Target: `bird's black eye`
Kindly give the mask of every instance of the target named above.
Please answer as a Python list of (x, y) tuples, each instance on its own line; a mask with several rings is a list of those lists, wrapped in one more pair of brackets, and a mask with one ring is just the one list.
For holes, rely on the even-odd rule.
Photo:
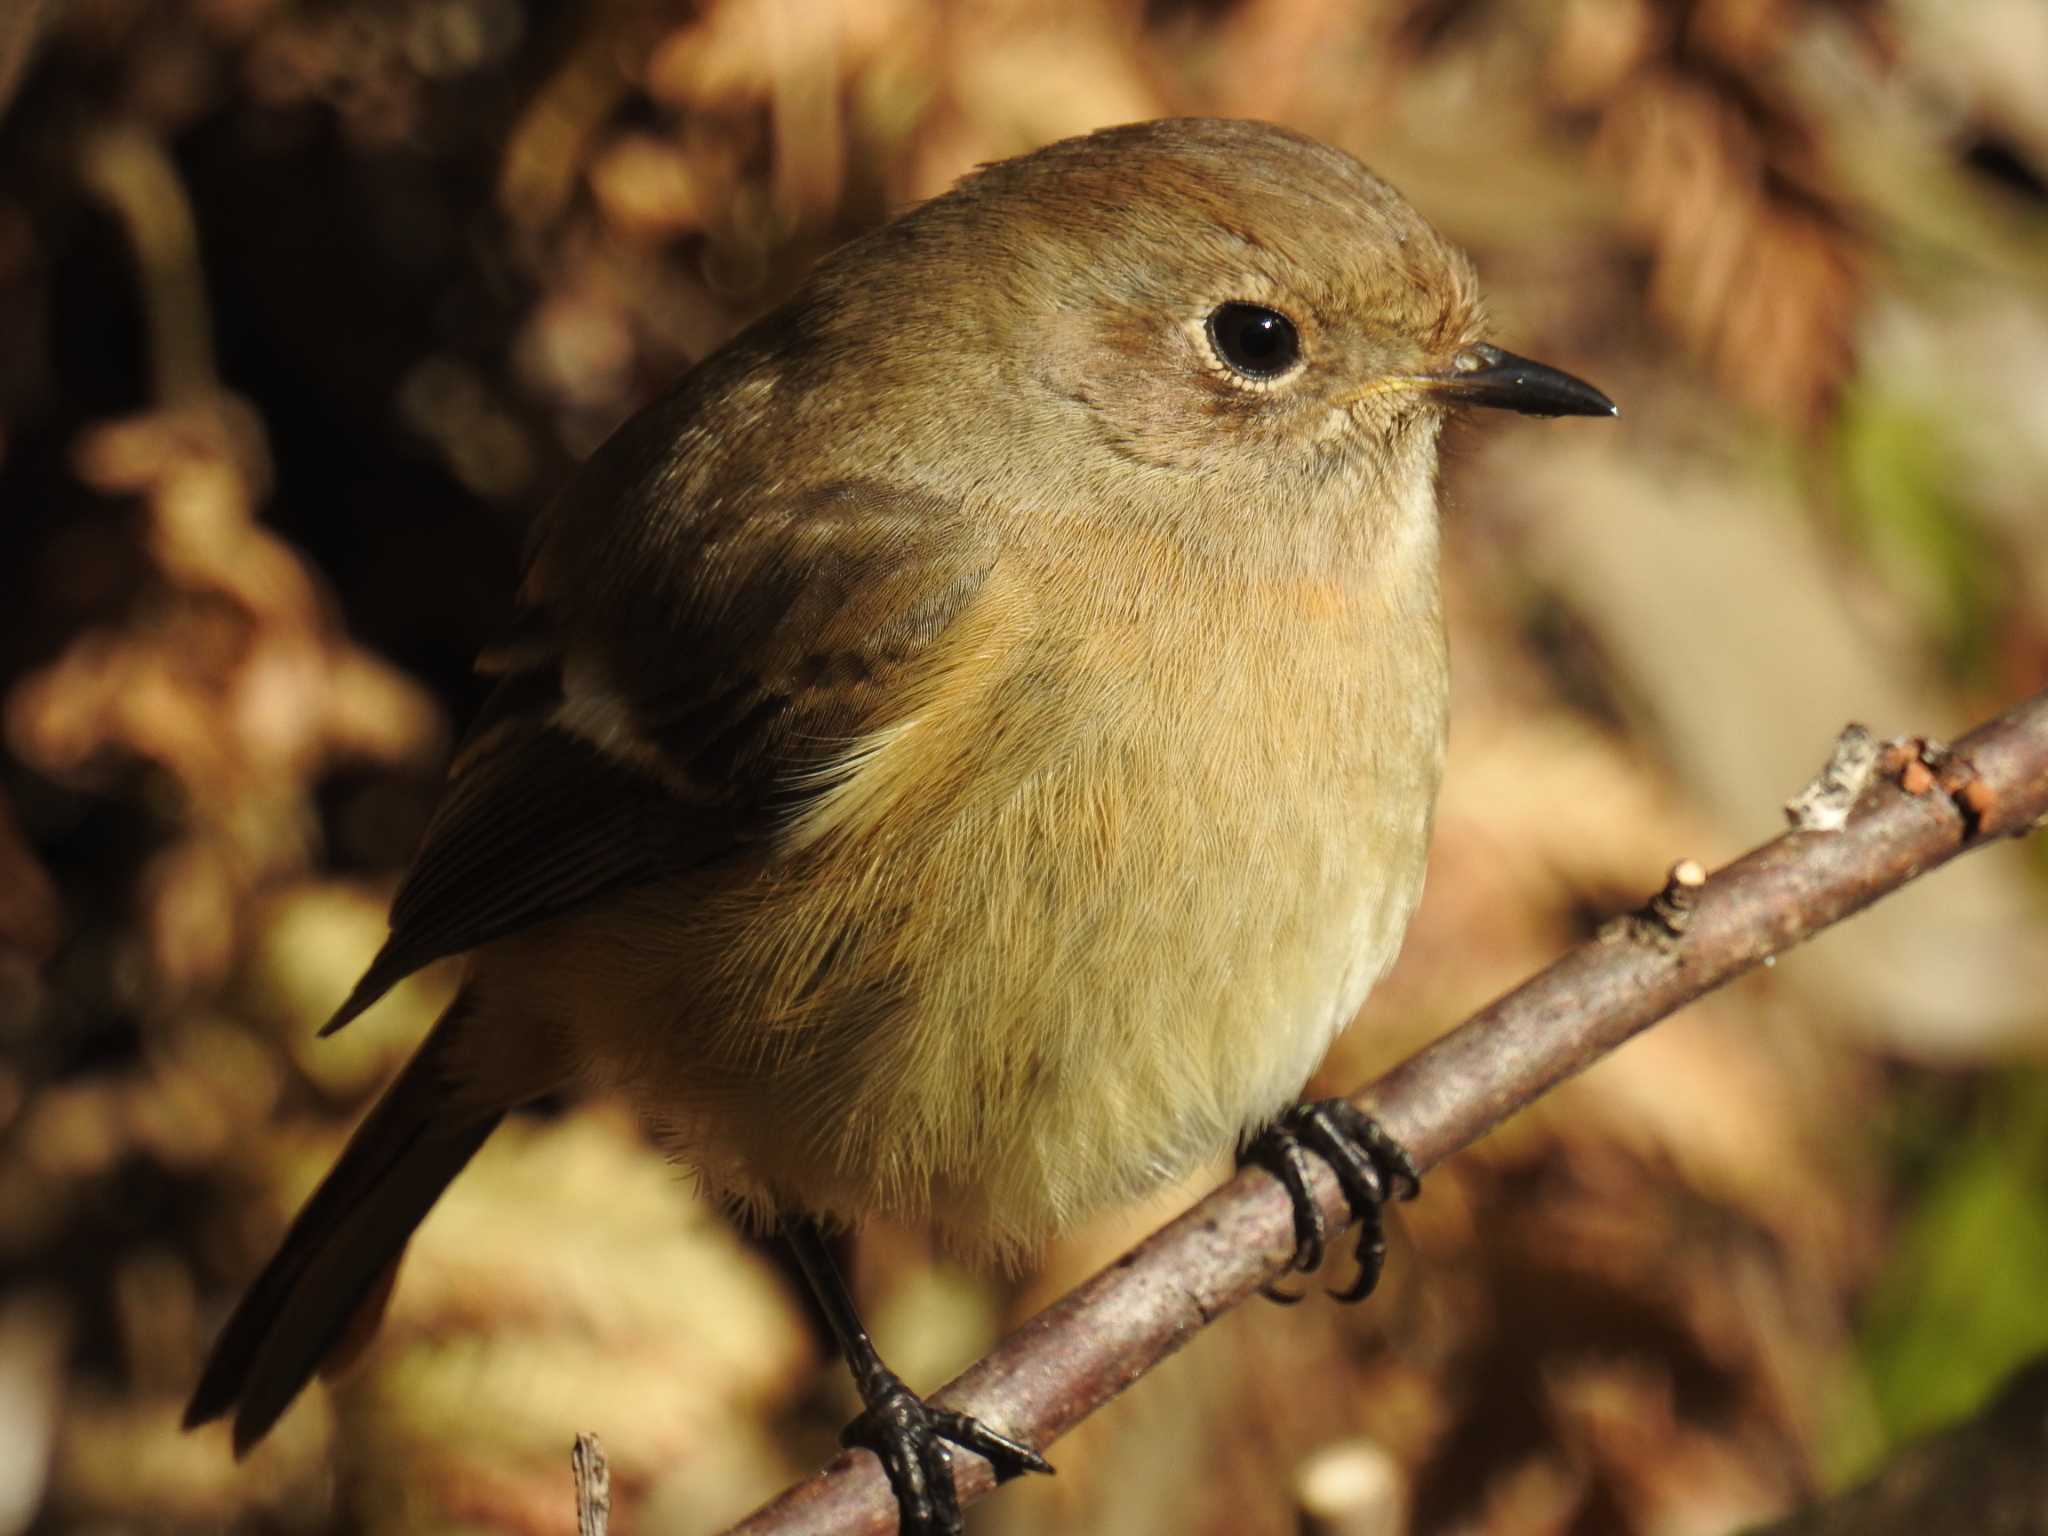
[(1292, 321), (1275, 310), (1241, 301), (1222, 304), (1209, 316), (1207, 330), (1218, 358), (1239, 375), (1257, 382), (1271, 381), (1290, 370), (1300, 358), (1300, 338)]

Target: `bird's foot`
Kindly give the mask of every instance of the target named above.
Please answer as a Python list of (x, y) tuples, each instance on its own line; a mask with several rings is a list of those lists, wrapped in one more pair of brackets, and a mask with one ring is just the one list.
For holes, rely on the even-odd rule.
[(961, 1536), (962, 1522), (952, 1471), (950, 1446), (958, 1445), (990, 1461), (999, 1483), (1028, 1472), (1051, 1473), (1054, 1468), (1032, 1448), (994, 1430), (969, 1415), (933, 1406), (920, 1398), (892, 1374), (884, 1372), (862, 1386), (866, 1409), (840, 1436), (843, 1445), (869, 1448), (881, 1461), (898, 1500), (900, 1536)]
[[(1326, 1220), (1310, 1189), (1307, 1153), (1314, 1152), (1332, 1167), (1361, 1228), (1354, 1252), (1360, 1271), (1350, 1286), (1330, 1294), (1343, 1303), (1363, 1300), (1376, 1286), (1387, 1254), (1381, 1208), (1390, 1199), (1411, 1199), (1420, 1189), (1420, 1175), (1408, 1153), (1372, 1117), (1342, 1098), (1296, 1104), (1245, 1148), (1239, 1164), (1254, 1164), (1272, 1173), (1287, 1190), (1292, 1202), (1297, 1249), (1291, 1267), (1302, 1272), (1314, 1271), (1323, 1261), (1328, 1233)], [(1270, 1284), (1263, 1291), (1269, 1298), (1289, 1305), (1302, 1298)]]

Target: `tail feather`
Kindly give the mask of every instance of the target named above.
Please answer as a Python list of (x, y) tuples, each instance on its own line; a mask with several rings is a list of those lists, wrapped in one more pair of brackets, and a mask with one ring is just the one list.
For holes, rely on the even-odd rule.
[(366, 1011), (424, 961), (398, 950), (395, 937), (384, 944), (342, 1005), (317, 1032), (320, 1039), (332, 1035)]
[(355, 1133), (336, 1165), (297, 1216), (278, 1251), (236, 1308), (215, 1346), (184, 1416), (187, 1428), (233, 1413), (234, 1448), (239, 1456), (266, 1433), (333, 1352), (352, 1341), (363, 1309), (381, 1305), (384, 1282), (422, 1218), (503, 1118), (501, 1112), (459, 1115), (443, 1074), (443, 1046), (467, 1000), (460, 997)]

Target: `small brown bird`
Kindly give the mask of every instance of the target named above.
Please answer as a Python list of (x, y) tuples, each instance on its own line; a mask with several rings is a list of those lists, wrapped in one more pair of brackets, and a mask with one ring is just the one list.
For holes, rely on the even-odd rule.
[[(1612, 414), (1599, 391), (1487, 344), (1472, 267), (1384, 183), (1346, 154), (1263, 124), (1187, 119), (1114, 128), (993, 166), (825, 259), (795, 296), (703, 362), (594, 454), (539, 526), (517, 635), (480, 664), (498, 679), (393, 906), (391, 938), (326, 1029), (334, 1031), (427, 961), (466, 954), (461, 992), (317, 1190), (221, 1335), (186, 1422), (232, 1414), (238, 1452), (263, 1435), (315, 1372), (368, 1336), (410, 1232), (512, 1106), (571, 1087), (619, 1092), (707, 1189), (785, 1227), (846, 1351), (868, 1410), (848, 1433), (884, 1458), (909, 1531), (958, 1530), (947, 1442), (986, 1454), (1005, 1475), (1046, 1466), (1030, 1447), (920, 1401), (876, 1357), (818, 1234), (875, 1215), (925, 1223), (967, 1256), (1014, 1258), (1099, 1208), (1131, 1200), (1236, 1145), (1296, 1184), (1306, 1151), (1336, 1163), (1365, 1225), (1361, 1290), (1377, 1271), (1377, 1202), (1412, 1171), (1374, 1126), (1331, 1105), (1288, 1106), (1394, 955), (1419, 894), (1444, 750), (1447, 686), (1434, 481), (1440, 422), (1460, 402), (1546, 414)], [(1323, 1233), (1303, 1214), (1301, 1260), (1319, 1255)]]

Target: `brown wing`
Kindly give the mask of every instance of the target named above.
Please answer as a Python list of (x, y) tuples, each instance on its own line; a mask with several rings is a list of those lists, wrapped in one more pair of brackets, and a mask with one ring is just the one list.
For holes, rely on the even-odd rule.
[(694, 532), (696, 542), (636, 580), (630, 570), (590, 571), (590, 550), (566, 545), (574, 529), (558, 517), (528, 583), (527, 629), (492, 663), (504, 676), (466, 740), (419, 851), (393, 902), (390, 938), (323, 1033), (339, 1029), (418, 967), (571, 911), (606, 891), (707, 865), (758, 839), (823, 785), (817, 771), (862, 734), (888, 722), (893, 685), (972, 601), (993, 561), (988, 540), (936, 499), (842, 483), (736, 511)]

